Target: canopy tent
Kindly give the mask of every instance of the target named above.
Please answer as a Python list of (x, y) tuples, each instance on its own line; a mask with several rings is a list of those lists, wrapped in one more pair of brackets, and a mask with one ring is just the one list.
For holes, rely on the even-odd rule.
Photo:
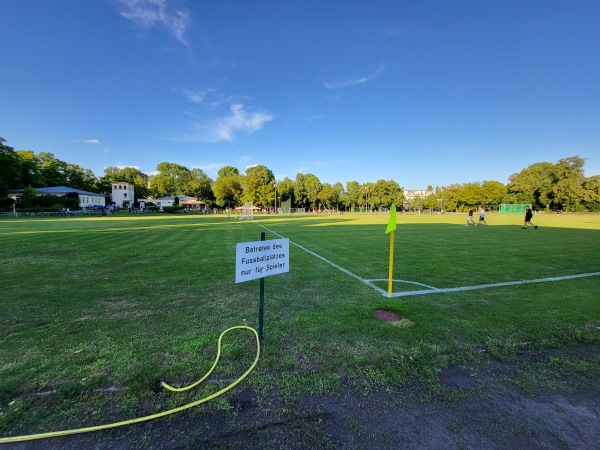
[(183, 199), (185, 200), (181, 200), (180, 203), (182, 205), (205, 205), (206, 203), (202, 201), (194, 199)]

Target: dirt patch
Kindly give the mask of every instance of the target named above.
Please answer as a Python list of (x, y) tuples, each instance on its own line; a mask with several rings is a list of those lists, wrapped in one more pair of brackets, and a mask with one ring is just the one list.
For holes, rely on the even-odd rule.
[(467, 390), (475, 388), (477, 384), (477, 378), (472, 374), (471, 369), (453, 366), (451, 366), (442, 370), (439, 377), (442, 384), (448, 387), (463, 390)]
[[(227, 408), (200, 407), (166, 418), (128, 427), (101, 432), (7, 445), (6, 449), (177, 449), (181, 448), (230, 449), (300, 449), (313, 448), (384, 449), (407, 448), (413, 449), (548, 448), (598, 448), (600, 435), (600, 371), (589, 371), (584, 375), (562, 369), (549, 375), (543, 352), (505, 361), (497, 361), (490, 358), (466, 367), (450, 366), (439, 372), (438, 383), (431, 384), (421, 381), (369, 390), (343, 378), (340, 388), (334, 393), (324, 396), (299, 395), (291, 399), (273, 391), (265, 398), (246, 385), (228, 397)], [(563, 355), (596, 364), (600, 361), (600, 345), (582, 344), (559, 351)], [(537, 380), (533, 388), (527, 382), (533, 379)]]
[(413, 325), (413, 322), (393, 312), (384, 310), (376, 310), (375, 313), (378, 318), (390, 324), (390, 325), (402, 327), (409, 326)]

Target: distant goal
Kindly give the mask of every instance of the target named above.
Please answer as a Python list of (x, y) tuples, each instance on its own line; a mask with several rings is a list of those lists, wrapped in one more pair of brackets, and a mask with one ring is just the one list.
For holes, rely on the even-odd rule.
[(526, 208), (530, 206), (530, 204), (500, 204), (499, 211), (500, 214), (525, 214), (526, 210)]
[(253, 211), (254, 211), (252, 202), (245, 202), (243, 206), (239, 220), (253, 220)]

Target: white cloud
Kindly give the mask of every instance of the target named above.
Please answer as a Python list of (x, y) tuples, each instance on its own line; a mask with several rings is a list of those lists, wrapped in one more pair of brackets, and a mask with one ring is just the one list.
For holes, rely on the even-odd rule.
[(84, 140), (85, 143), (94, 144), (100, 144), (99, 140), (95, 139), (87, 139), (89, 140)]
[(213, 90), (215, 89), (207, 89), (203, 91), (197, 91), (185, 90), (184, 93), (186, 97), (186, 98), (189, 102), (202, 104), (205, 100), (208, 95), (216, 91)]
[(190, 21), (190, 19), (188, 11), (169, 8), (168, 0), (119, 0), (123, 7), (119, 12), (121, 16), (131, 21), (144, 28), (151, 28), (155, 26), (166, 28), (177, 40), (186, 45), (188, 44), (185, 38), (185, 34)]
[(140, 166), (136, 165), (117, 165), (116, 168), (121, 169), (129, 168), (133, 168), (139, 170), (140, 170)]
[(260, 110), (252, 112), (247, 112), (242, 104), (238, 103), (231, 104), (230, 115), (215, 120), (212, 124), (200, 126), (201, 130), (205, 132), (203, 139), (209, 142), (233, 141), (235, 134), (240, 132), (253, 133), (263, 128), (264, 124), (273, 120), (274, 116), (267, 110)]
[(306, 117), (304, 120), (308, 122), (311, 122), (323, 120), (325, 116), (323, 115), (314, 115), (316, 116)]
[(383, 73), (384, 69), (383, 65), (380, 65), (374, 73), (370, 75), (363, 77), (358, 78), (341, 80), (332, 82), (325, 82), (324, 86), (329, 89), (337, 89), (365, 83), (374, 79)]
[(188, 102), (192, 103), (201, 104), (207, 106), (214, 107), (219, 106), (230, 101), (230, 98), (223, 94), (216, 91), (215, 89), (210, 88), (203, 90), (184, 90), (184, 93)]

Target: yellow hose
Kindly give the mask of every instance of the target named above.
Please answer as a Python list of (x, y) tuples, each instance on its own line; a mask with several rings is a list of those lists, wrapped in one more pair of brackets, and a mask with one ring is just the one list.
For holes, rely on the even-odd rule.
[(155, 419), (179, 412), (199, 405), (215, 398), (230, 390), (238, 384), (249, 375), (257, 364), (260, 354), (260, 343), (257, 331), (251, 327), (245, 326), (236, 326), (228, 329), (221, 333), (218, 340), (218, 349), (217, 356), (213, 365), (207, 374), (200, 380), (188, 386), (181, 388), (174, 388), (161, 381), (162, 386), (171, 391), (179, 392), (187, 390), (196, 386), (209, 376), (214, 369), (220, 357), (221, 351), (221, 341), (224, 335), (230, 331), (236, 329), (248, 329), (254, 333), (257, 347), (256, 356), (250, 368), (238, 379), (223, 389), (202, 399), (193, 402), (173, 409), (151, 415), (113, 423), (77, 429), (67, 430), (37, 434), (2, 438), (0, 438), (0, 444), (17, 442), (63, 436), (88, 432), (104, 430), (138, 423)]

